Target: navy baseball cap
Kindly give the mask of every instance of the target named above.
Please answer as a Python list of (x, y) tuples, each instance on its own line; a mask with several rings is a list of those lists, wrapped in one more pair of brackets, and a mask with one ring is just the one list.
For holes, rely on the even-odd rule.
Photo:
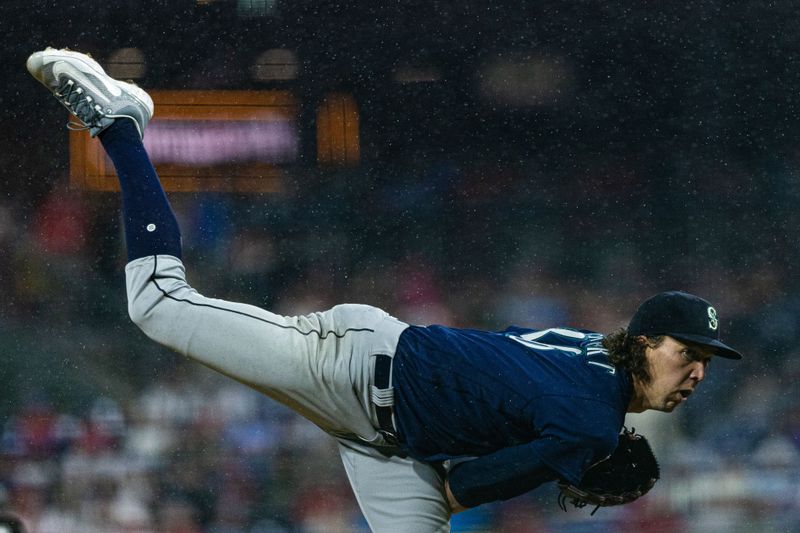
[(681, 291), (671, 291), (657, 294), (642, 303), (632, 318), (628, 327), (628, 334), (633, 335), (644, 335), (649, 336), (666, 335), (681, 341), (685, 341), (715, 348), (715, 355), (731, 359), (741, 359), (743, 355), (719, 340), (719, 321), (715, 308), (707, 301), (699, 297)]

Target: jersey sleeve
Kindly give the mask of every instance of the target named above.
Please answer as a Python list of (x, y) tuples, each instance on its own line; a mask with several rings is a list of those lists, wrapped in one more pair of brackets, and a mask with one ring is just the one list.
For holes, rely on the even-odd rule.
[(604, 402), (586, 398), (559, 396), (551, 396), (538, 399), (548, 405), (548, 409), (537, 409), (534, 418), (534, 425), (538, 429), (540, 445), (532, 451), (562, 479), (577, 485), (586, 469), (596, 462), (608, 456), (615, 448), (618, 442), (618, 435), (624, 421), (624, 412)]
[(622, 422), (609, 405), (588, 399), (556, 397), (546, 399), (551, 408), (537, 418), (541, 432), (538, 438), (529, 442), (505, 448), (459, 464), (447, 474), (452, 494), (461, 505), (468, 507), (499, 500), (505, 500), (529, 491), (546, 482), (561, 479), (577, 485), (587, 467), (611, 454), (618, 441), (618, 433)]
[(506, 448), (471, 460), (459, 463), (447, 473), (450, 489), (458, 503), (465, 507), (473, 507), (481, 504), (499, 500), (505, 500), (529, 491), (546, 482), (557, 479), (558, 475), (533, 451), (542, 444), (539, 440), (533, 442)]
[[(552, 436), (547, 436), (525, 444), (504, 448), (500, 450), (459, 464), (449, 471), (448, 476), (451, 491), (458, 502), (465, 507), (473, 507), (481, 504), (499, 500), (505, 500), (527, 492), (546, 482), (563, 479), (575, 484), (579, 483), (582, 473), (598, 459), (596, 449), (584, 443), (566, 442)], [(605, 457), (605, 447), (600, 458)]]

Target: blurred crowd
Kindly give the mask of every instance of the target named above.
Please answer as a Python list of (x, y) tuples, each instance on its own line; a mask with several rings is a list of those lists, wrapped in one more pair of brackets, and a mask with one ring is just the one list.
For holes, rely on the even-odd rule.
[[(737, 200), (736, 191), (750, 179), (743, 170), (730, 170), (699, 198), (702, 180), (682, 182), (683, 196), (659, 196), (658, 181), (602, 164), (578, 175), (521, 164), (508, 165), (430, 161), (425, 165), (294, 174), (276, 195), (171, 194), (182, 228), (190, 283), (207, 295), (248, 302), (288, 314), (310, 312), (348, 301), (376, 305), (409, 322), (500, 329), (511, 324), (534, 327), (566, 325), (607, 332), (623, 326), (642, 298), (671, 287), (696, 292), (714, 302), (722, 318), (723, 338), (746, 353), (743, 362), (714, 361), (706, 382), (677, 415), (633, 415), (627, 423), (650, 436), (663, 467), (663, 480), (642, 503), (589, 515), (589, 510), (557, 510), (553, 485), (503, 504), (491, 505), (454, 517), (454, 531), (596, 531), (791, 530), (800, 526), (800, 364), (796, 355), (800, 294), (791, 276), (798, 249), (782, 245), (786, 193)], [(58, 175), (39, 193), (0, 201), (1, 288), (0, 335), (4, 359), (0, 436), (0, 509), (17, 513), (35, 532), (103, 532), (226, 533), (367, 531), (330, 440), (315, 427), (252, 391), (153, 345), (127, 320), (122, 272), (125, 261), (116, 194), (72, 191)], [(747, 214), (762, 208), (757, 223)]]

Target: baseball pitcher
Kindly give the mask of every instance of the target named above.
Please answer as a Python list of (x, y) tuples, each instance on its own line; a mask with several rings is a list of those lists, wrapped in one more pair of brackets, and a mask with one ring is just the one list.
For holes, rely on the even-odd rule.
[(742, 358), (738, 352), (720, 341), (718, 312), (706, 300), (681, 292), (660, 293), (641, 304), (627, 328), (608, 335), (566, 327), (535, 330), (514, 327), (498, 332), (409, 325), (372, 306), (347, 304), (304, 316), (281, 316), (257, 307), (202, 296), (186, 282), (178, 224), (141, 140), (155, 109), (148, 93), (134, 85), (113, 79), (89, 56), (72, 51), (49, 49), (31, 54), (26, 67), (101, 143), (113, 162), (120, 182), (128, 263), (125, 270), (130, 317), (150, 338), (273, 398), (306, 417), (338, 441), (341, 458), (359, 504), (372, 530), (379, 532), (448, 532), (451, 513), (488, 502), (511, 498), (552, 480), (560, 485), (563, 503), (613, 505), (630, 502), (650, 490), (658, 477), (658, 466), (644, 438), (622, 428), (626, 413), (652, 409), (669, 412), (686, 401), (703, 380), (711, 357)]

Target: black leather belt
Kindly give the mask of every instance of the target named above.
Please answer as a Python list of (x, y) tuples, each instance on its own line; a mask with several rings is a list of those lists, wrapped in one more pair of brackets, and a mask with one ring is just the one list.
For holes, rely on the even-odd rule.
[(377, 354), (375, 363), (372, 400), (375, 406), (376, 414), (380, 430), (388, 444), (398, 444), (397, 432), (392, 421), (392, 406), (394, 402), (393, 395), (393, 388), (391, 385), (392, 363), (392, 357), (384, 354)]

